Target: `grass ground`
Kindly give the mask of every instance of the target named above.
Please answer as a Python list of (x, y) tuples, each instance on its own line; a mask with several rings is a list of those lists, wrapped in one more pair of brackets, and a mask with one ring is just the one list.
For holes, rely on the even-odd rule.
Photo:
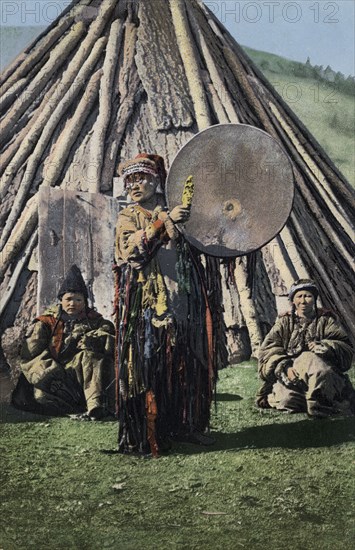
[(157, 460), (147, 460), (112, 453), (116, 447), (117, 427), (115, 422), (99, 423), (76, 422), (65, 418), (45, 418), (16, 411), (7, 405), (1, 407), (1, 466), (2, 478), (0, 508), (1, 523), (0, 548), (4, 550), (50, 550), (69, 549), (86, 550), (189, 549), (227, 549), (320, 550), (353, 548), (354, 444), (354, 424), (351, 418), (312, 420), (302, 414), (294, 415), (254, 409), (253, 402), (257, 386), (256, 365), (248, 363), (221, 371), (218, 389), (218, 407), (212, 418), (212, 432), (216, 439), (215, 446), (205, 448), (190, 444), (175, 444), (171, 454)]

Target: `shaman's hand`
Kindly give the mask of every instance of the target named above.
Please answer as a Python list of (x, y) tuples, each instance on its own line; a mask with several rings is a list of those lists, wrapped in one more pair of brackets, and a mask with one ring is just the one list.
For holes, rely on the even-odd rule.
[(172, 211), (170, 212), (169, 216), (171, 220), (175, 223), (183, 223), (187, 222), (190, 216), (190, 208), (188, 207), (184, 207), (183, 205), (179, 205), (175, 207), (174, 207)]

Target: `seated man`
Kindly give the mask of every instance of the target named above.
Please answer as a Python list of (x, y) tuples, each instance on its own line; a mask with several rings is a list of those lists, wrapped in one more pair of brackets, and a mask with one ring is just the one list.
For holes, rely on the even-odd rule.
[(40, 316), (36, 318), (22, 347), (20, 364), (22, 372), (12, 396), (12, 404), (16, 407), (28, 411), (51, 415), (63, 415), (72, 413), (85, 413), (78, 418), (100, 419), (114, 412), (114, 362), (113, 358), (114, 342), (114, 325), (106, 320), (98, 313), (87, 306), (88, 292), (80, 271), (74, 264), (71, 268), (58, 293), (60, 304), (49, 308)]
[(259, 374), (264, 383), (258, 393), (256, 402), (259, 407), (266, 408), (270, 407), (291, 412), (306, 412), (311, 416), (325, 417), (334, 414), (354, 414), (354, 392), (348, 376), (343, 373), (350, 369), (353, 353), (349, 339), (332, 312), (316, 308), (318, 290), (315, 283), (308, 279), (301, 279), (293, 284), (290, 290), (289, 299), (292, 305), (291, 311), (279, 317), (261, 346), (259, 358)]

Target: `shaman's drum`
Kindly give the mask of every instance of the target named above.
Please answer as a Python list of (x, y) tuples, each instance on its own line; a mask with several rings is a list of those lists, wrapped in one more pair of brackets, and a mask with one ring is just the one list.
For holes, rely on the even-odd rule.
[(167, 204), (170, 209), (182, 202), (182, 195), (185, 181), (189, 176), (193, 176), (194, 190), (190, 219), (186, 224), (180, 225), (179, 229), (190, 243), (205, 254), (220, 257), (232, 257), (247, 254), (263, 246), (279, 233), (287, 221), (292, 207), (294, 191), (293, 174), (291, 163), (287, 155), (278, 142), (265, 132), (252, 126), (241, 124), (220, 124), (208, 128), (195, 135), (178, 153), (174, 159), (168, 174), (166, 189)]

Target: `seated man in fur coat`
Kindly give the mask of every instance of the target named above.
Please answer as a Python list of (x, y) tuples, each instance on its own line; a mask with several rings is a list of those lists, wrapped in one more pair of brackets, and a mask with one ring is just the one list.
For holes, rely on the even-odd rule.
[(104, 418), (114, 412), (114, 328), (113, 324), (88, 306), (88, 292), (80, 270), (74, 264), (71, 268), (58, 293), (59, 304), (49, 308), (40, 316), (36, 318), (28, 333), (21, 351), (21, 375), (12, 396), (12, 404), (16, 407), (28, 411), (51, 415), (79, 414), (78, 418), (94, 420)]
[(354, 390), (346, 373), (352, 365), (353, 351), (349, 338), (331, 311), (317, 308), (316, 304), (318, 289), (313, 280), (302, 279), (295, 282), (290, 289), (289, 298), (292, 310), (278, 318), (275, 324), (261, 345), (259, 357), (259, 374), (264, 383), (257, 394), (257, 406), (264, 408), (270, 407), (291, 412), (307, 412), (309, 416), (324, 417), (335, 414), (350, 415), (354, 413)]

